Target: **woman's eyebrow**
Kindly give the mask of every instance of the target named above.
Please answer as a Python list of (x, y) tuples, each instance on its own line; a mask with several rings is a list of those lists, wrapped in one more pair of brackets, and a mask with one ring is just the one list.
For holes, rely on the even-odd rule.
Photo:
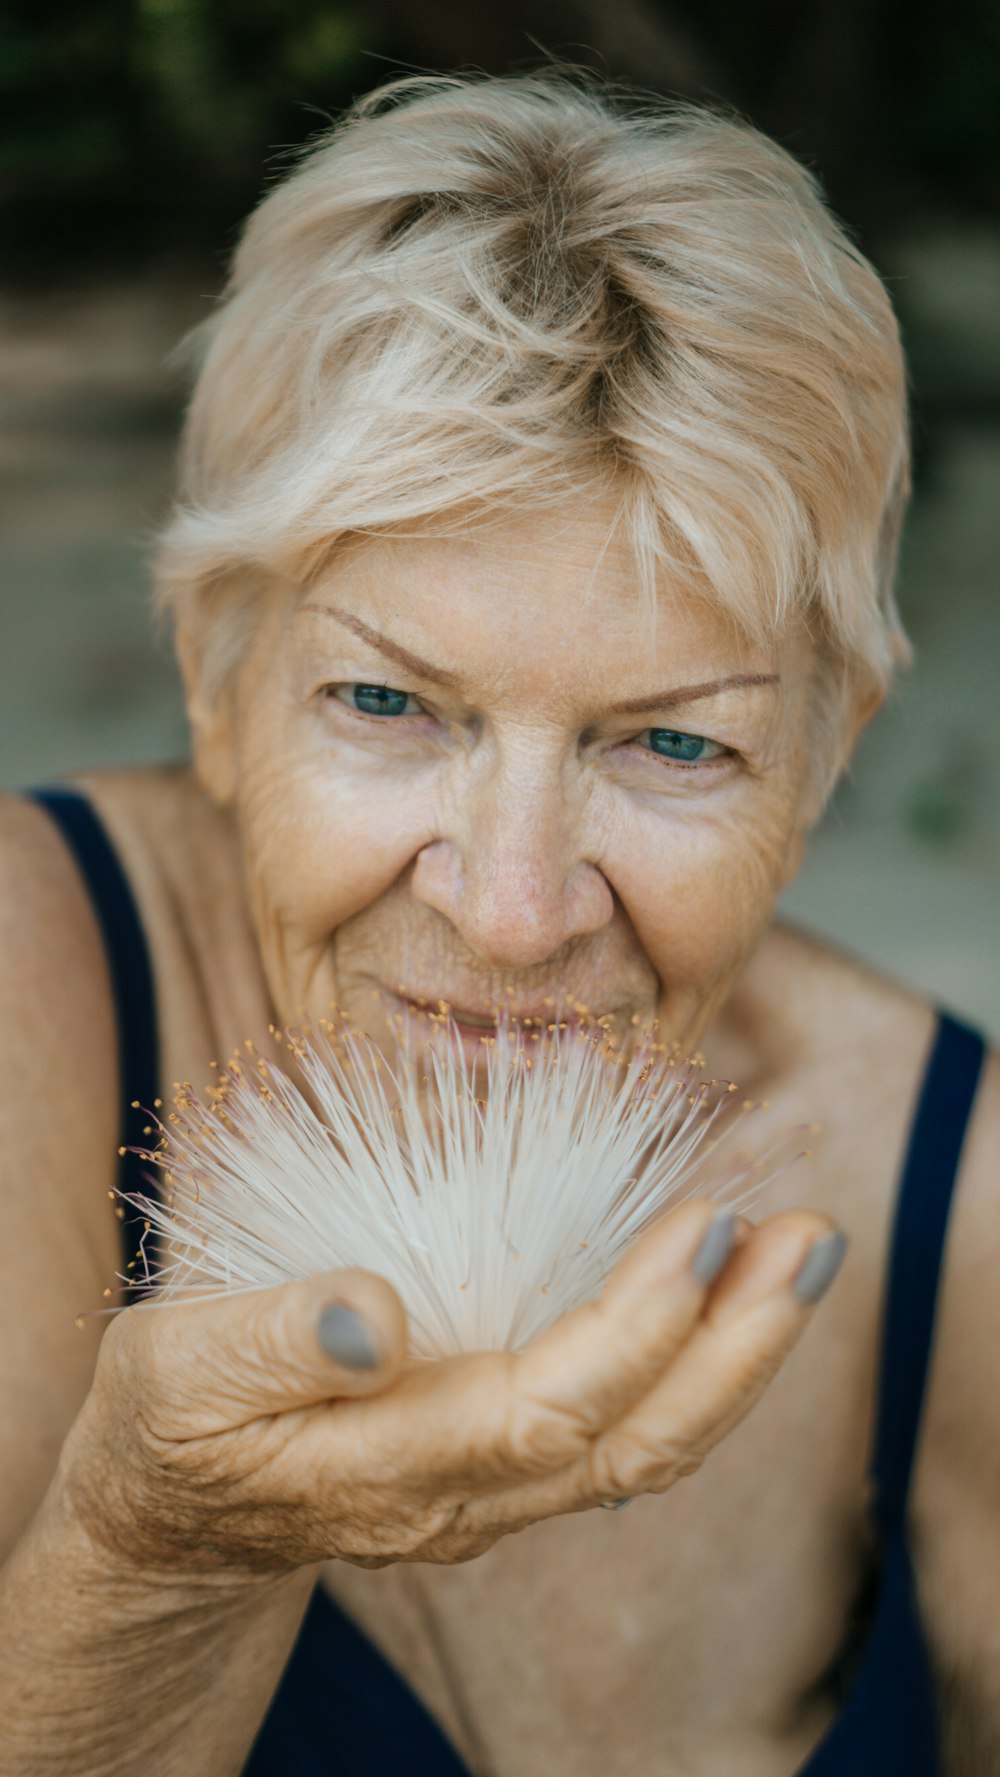
[[(390, 638), (352, 613), (331, 605), (307, 603), (301, 609), (330, 617), (406, 670), (427, 681), (452, 688), (458, 684), (458, 675), (434, 664)], [(638, 698), (621, 701), (609, 706), (612, 714), (635, 714), (665, 710), (734, 689), (773, 685), (779, 683), (777, 674), (735, 674), (715, 680), (674, 687)]]
[(779, 683), (778, 674), (735, 674), (723, 678), (665, 689), (639, 698), (622, 701), (610, 706), (611, 712), (617, 714), (634, 714), (655, 712), (687, 704), (734, 689), (775, 685)]
[(300, 609), (331, 617), (371, 646), (421, 679), (448, 687), (454, 687), (458, 682), (457, 675), (432, 663), (391, 639), (353, 614), (332, 606), (307, 603)]

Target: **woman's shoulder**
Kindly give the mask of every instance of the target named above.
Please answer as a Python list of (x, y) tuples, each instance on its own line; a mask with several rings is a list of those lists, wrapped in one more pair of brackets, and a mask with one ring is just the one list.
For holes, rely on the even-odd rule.
[[(766, 978), (757, 988), (759, 1002), (774, 1009), (777, 1040), (799, 1058), (797, 1067), (814, 1075), (826, 1072), (840, 1090), (849, 1089), (862, 1121), (867, 1102), (901, 1095), (912, 1114), (923, 1086), (942, 1010), (963, 1024), (961, 1009), (939, 1007), (929, 997), (881, 972), (878, 968), (795, 926), (777, 925), (769, 935), (758, 967)], [(987, 1041), (969, 1110), (959, 1176), (964, 1207), (988, 1206), (996, 1224), (997, 1256), (1000, 1261), (1000, 1225), (996, 1155), (1000, 1137), (1000, 1056)], [(980, 1066), (976, 1045), (965, 1047), (960, 1065), (972, 1071)]]
[(227, 865), (234, 841), (232, 823), (213, 806), (200, 787), (189, 764), (179, 763), (140, 768), (77, 773), (66, 784), (86, 796), (107, 830), (129, 875), (137, 879), (138, 893), (145, 894), (157, 879), (177, 884), (200, 879)]
[(775, 922), (769, 935), (771, 969), (799, 983), (793, 1002), (803, 1010), (808, 1021), (832, 1038), (837, 1020), (848, 1021), (854, 1034), (860, 1037), (870, 1020), (873, 1033), (881, 1033), (884, 1025), (925, 1027), (935, 1010), (932, 1000), (918, 989), (883, 970), (876, 959), (865, 958), (821, 934), (782, 918)]
[(102, 1006), (108, 1002), (108, 984), (100, 931), (87, 890), (72, 855), (47, 811), (30, 797), (9, 792), (0, 794), (0, 989), (4, 1001), (18, 1010), (18, 1024), (46, 1024), (46, 1011), (66, 1028), (89, 1016), (100, 1022)]
[(55, 995), (65, 1014), (86, 1015), (110, 996), (107, 957), (101, 931), (101, 912), (86, 881), (85, 866), (98, 867), (100, 838), (106, 838), (119, 865), (152, 949), (157, 949), (162, 930), (179, 916), (188, 891), (207, 877), (211, 846), (202, 838), (201, 804), (185, 768), (162, 768), (69, 774), (47, 788), (81, 794), (97, 822), (96, 836), (75, 822), (67, 828), (29, 793), (0, 795), (0, 918), (4, 920), (5, 946), (18, 952), (10, 961), (17, 971), (22, 995), (28, 991), (28, 973), (46, 1000)]
[[(1000, 1740), (1000, 1695), (996, 1683), (997, 1598), (1000, 1594), (1000, 1545), (996, 1533), (996, 1478), (1000, 1470), (1000, 1400), (996, 1386), (996, 1354), (1000, 1341), (1000, 1057), (987, 1052), (965, 1127), (954, 1184), (948, 1162), (930, 1188), (951, 1193), (929, 1369), (908, 1511), (909, 1539), (923, 1619), (936, 1670), (948, 1680), (941, 1699), (947, 1739), (965, 1747), (969, 1770), (993, 1769)], [(871, 1341), (881, 1337), (873, 1306), (880, 1310), (903, 1159), (913, 1139), (913, 1114), (924, 1084), (939, 1011), (926, 997), (798, 928), (779, 926), (766, 939), (752, 968), (759, 1019), (771, 1016), (784, 1054), (799, 1053), (790, 1067), (801, 1084), (800, 1105), (826, 1127), (818, 1146), (817, 1198), (850, 1232), (854, 1265), (847, 1265), (839, 1296), (845, 1340), (866, 1328)], [(966, 1117), (958, 1092), (941, 1107), (942, 1117)], [(977, 1057), (970, 1047), (963, 1064), (974, 1067)]]
[(762, 1080), (827, 1077), (835, 1086), (864, 1096), (867, 1090), (885, 1097), (899, 1093), (908, 1098), (918, 1085), (936, 1028), (938, 1009), (926, 995), (816, 933), (782, 920), (774, 922), (751, 962), (738, 994), (739, 1022), (747, 1034)]
[[(76, 856), (48, 810), (28, 794), (0, 793), (0, 1071), (3, 1126), (21, 1159), (18, 1177), (57, 1163), (61, 1144), (79, 1164), (58, 1166), (63, 1201), (88, 1172), (105, 1172), (107, 1155), (113, 1155), (119, 1121), (116, 1011), (100, 919)], [(101, 1160), (84, 1164), (92, 1148)]]
[(73, 1317), (101, 1304), (103, 1290), (112, 1284), (119, 1259), (119, 1232), (107, 1199), (114, 1182), (119, 1116), (115, 1014), (100, 930), (78, 871), (54, 824), (39, 806), (24, 797), (0, 794), (0, 1154), (0, 1420), (5, 1434), (5, 1461), (0, 1479), (0, 1554), (45, 1487), (55, 1455), (90, 1382), (101, 1322), (90, 1320), (78, 1331)]
[[(914, 1112), (929, 1082), (927, 1070), (938, 1025), (939, 1009), (927, 998), (798, 928), (780, 927), (767, 939), (768, 1004), (780, 1006), (781, 1043), (799, 1052), (794, 1072), (817, 1086), (809, 1100), (827, 1131), (834, 1166), (848, 1159), (865, 1179), (867, 1154), (878, 1149), (895, 1154), (887, 1209), (892, 1212), (902, 1159), (914, 1137)], [(967, 1045), (958, 1059), (958, 1071), (941, 1090), (949, 1096), (940, 1118), (956, 1121), (957, 1168), (949, 1215), (944, 1293), (939, 1334), (938, 1372), (952, 1377), (940, 1400), (959, 1400), (958, 1371), (962, 1371), (966, 1395), (970, 1376), (977, 1373), (984, 1387), (1000, 1335), (1000, 1291), (982, 1284), (1000, 1271), (1000, 1056), (987, 1045), (980, 1068), (976, 1045)], [(1000, 1460), (1000, 1416), (996, 1417), (996, 1451)], [(951, 1175), (941, 1178), (941, 1189), (948, 1189)]]
[(149, 947), (155, 986), (164, 1081), (189, 1077), (211, 1057), (266, 1029), (271, 1015), (244, 893), (241, 850), (235, 822), (227, 811), (218, 809), (203, 792), (188, 764), (77, 775), (71, 784), (86, 796), (106, 830), (125, 873)]
[[(139, 878), (140, 889), (156, 876), (168, 874), (172, 857), (180, 870), (188, 870), (196, 858), (206, 863), (220, 847), (223, 826), (185, 764), (156, 767), (69, 773), (44, 788), (80, 794), (91, 807), (119, 855), (128, 878)], [(41, 873), (50, 888), (68, 901), (78, 899), (79, 872), (70, 852), (45, 808), (28, 791), (0, 793), (0, 853), (7, 862), (7, 880), (25, 887)]]
[[(924, 995), (806, 931), (781, 924), (769, 932), (747, 972), (739, 1006), (749, 1064), (732, 1075), (756, 1098), (772, 1099), (774, 1127), (816, 1123), (822, 1130), (811, 1169), (816, 1191), (848, 1217), (861, 1245), (871, 1237), (871, 1261), (876, 1273), (881, 1267), (902, 1167), (913, 1138), (915, 1114), (925, 1082), (938, 1026), (939, 1009)], [(983, 1153), (1000, 1138), (1000, 1100), (997, 1095), (998, 1062), (988, 1063), (973, 1109), (962, 1160), (961, 1189), (982, 1191)]]

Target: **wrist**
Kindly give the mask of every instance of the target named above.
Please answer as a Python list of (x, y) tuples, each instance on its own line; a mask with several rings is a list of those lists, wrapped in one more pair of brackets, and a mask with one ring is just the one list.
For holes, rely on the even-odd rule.
[(171, 1458), (148, 1462), (140, 1440), (111, 1436), (93, 1395), (85, 1404), (65, 1442), (45, 1506), (46, 1520), (61, 1545), (73, 1549), (82, 1569), (98, 1588), (126, 1594), (138, 1585), (164, 1597), (234, 1599), (242, 1605), (250, 1596), (269, 1595), (275, 1588), (292, 1587), (300, 1566), (276, 1561), (265, 1537), (257, 1548), (245, 1509), (239, 1517), (245, 1533), (228, 1548), (225, 1532), (228, 1504), (224, 1483), (207, 1489), (203, 1477), (175, 1473)]
[(72, 1472), (62, 1463), (31, 1528), (32, 1562), (44, 1571), (46, 1587), (73, 1601), (70, 1611), (103, 1621), (115, 1631), (133, 1633), (141, 1624), (163, 1623), (195, 1611), (207, 1626), (261, 1605), (284, 1594), (310, 1590), (318, 1570), (264, 1571), (233, 1565), (209, 1546), (186, 1548), (183, 1563), (155, 1553), (151, 1540), (132, 1536), (111, 1513), (102, 1514), (89, 1489), (75, 1484)]
[(55, 1777), (73, 1777), (82, 1770), (107, 1772), (107, 1777), (130, 1777), (136, 1767), (135, 1715), (156, 1713), (156, 1742), (143, 1751), (143, 1768), (156, 1777), (183, 1770), (196, 1777), (242, 1768), (253, 1732), (278, 1679), (315, 1577), (304, 1569), (280, 1576), (199, 1575), (125, 1563), (92, 1537), (63, 1487), (54, 1484), (0, 1574), (0, 1767), (12, 1777), (34, 1777), (43, 1770)]

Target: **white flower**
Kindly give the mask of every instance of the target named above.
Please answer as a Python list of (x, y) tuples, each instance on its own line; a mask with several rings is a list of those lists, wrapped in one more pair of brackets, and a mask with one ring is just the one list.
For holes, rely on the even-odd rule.
[(520, 1348), (568, 1309), (596, 1294), (614, 1262), (667, 1205), (697, 1193), (742, 1209), (770, 1177), (760, 1160), (712, 1183), (705, 1165), (718, 1124), (751, 1109), (725, 1082), (700, 1082), (698, 1068), (647, 1037), (621, 1053), (603, 1028), (515, 1027), (503, 1016), (471, 1064), (452, 1024), (443, 1016), (428, 1043), (405, 1038), (395, 1059), (339, 1020), (307, 1033), (274, 1033), (291, 1051), (290, 1072), (257, 1057), (252, 1045), (230, 1063), (206, 1104), (182, 1088), (150, 1159), (163, 1170), (163, 1195), (127, 1197), (146, 1218), (160, 1254), (138, 1279), (167, 1301), (262, 1288), (341, 1266), (378, 1272), (396, 1287), (408, 1312), (413, 1354), (430, 1357), (477, 1349)]

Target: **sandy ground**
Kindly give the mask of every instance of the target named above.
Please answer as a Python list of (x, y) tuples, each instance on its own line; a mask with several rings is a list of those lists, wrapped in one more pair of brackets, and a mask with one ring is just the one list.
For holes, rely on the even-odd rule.
[[(148, 537), (168, 498), (179, 394), (164, 360), (179, 334), (209, 306), (188, 273), (46, 299), (0, 298), (0, 783), (13, 787), (45, 781), (71, 768), (177, 757), (186, 751), (185, 726), (168, 644), (153, 633), (145, 573)], [(904, 552), (900, 601), (917, 649), (917, 664), (862, 742), (851, 774), (838, 792), (786, 903), (790, 914), (1000, 1035), (1000, 600), (1000, 427), (987, 412), (959, 404), (937, 437)], [(941, 254), (926, 257), (925, 303), (956, 361), (986, 351), (1000, 367), (1000, 323), (978, 301), (964, 328), (958, 285), (940, 278)]]

